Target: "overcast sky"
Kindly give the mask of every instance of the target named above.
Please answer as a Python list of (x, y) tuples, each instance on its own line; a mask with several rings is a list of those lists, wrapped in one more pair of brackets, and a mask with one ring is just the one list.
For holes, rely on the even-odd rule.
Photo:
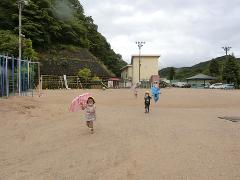
[(223, 46), (231, 46), (232, 48), (230, 52), (235, 54), (238, 58), (240, 55), (240, 0), (138, 0), (134, 1), (126, 0), (79, 0), (83, 7), (87, 16), (92, 16), (100, 31), (107, 39), (114, 51), (122, 55), (123, 59), (129, 63), (132, 55), (138, 53), (138, 48), (135, 41), (145, 41), (146, 43), (142, 49), (142, 54), (160, 54), (160, 68), (171, 66), (177, 67), (190, 66), (202, 61), (205, 61), (218, 56), (224, 55), (224, 51), (220, 48)]

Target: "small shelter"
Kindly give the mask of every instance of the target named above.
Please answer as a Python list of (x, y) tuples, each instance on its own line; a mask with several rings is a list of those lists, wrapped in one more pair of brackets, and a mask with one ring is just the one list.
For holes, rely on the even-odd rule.
[(119, 84), (120, 80), (119, 78), (114, 77), (109, 79), (108, 80), (108, 88), (119, 88)]
[(186, 79), (188, 84), (192, 85), (191, 86), (191, 87), (196, 88), (201, 88), (207, 85), (211, 85), (210, 84), (211, 81), (216, 79), (216, 77), (214, 77), (202, 74), (197, 74), (197, 75), (190, 77)]

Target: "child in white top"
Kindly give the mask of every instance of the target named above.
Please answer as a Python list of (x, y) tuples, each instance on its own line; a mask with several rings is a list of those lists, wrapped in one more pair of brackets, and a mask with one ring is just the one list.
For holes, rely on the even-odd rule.
[(97, 120), (96, 119), (96, 110), (95, 101), (93, 97), (89, 97), (87, 101), (87, 103), (86, 107), (82, 108), (85, 110), (85, 114), (86, 122), (87, 127), (89, 127), (91, 131), (91, 133), (94, 133), (93, 125), (93, 121)]

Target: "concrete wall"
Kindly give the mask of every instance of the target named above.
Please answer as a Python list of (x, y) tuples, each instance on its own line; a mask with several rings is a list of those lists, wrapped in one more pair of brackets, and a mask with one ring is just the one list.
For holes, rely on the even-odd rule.
[(133, 74), (133, 68), (132, 67), (128, 67), (128, 72), (127, 70), (128, 75), (128, 79), (132, 79), (132, 74), (133, 76), (132, 72)]
[(122, 70), (121, 75), (122, 83), (119, 85), (122, 87), (131, 87), (132, 85), (132, 66), (128, 66)]
[(126, 81), (119, 83), (120, 87), (123, 88), (131, 88), (132, 86), (132, 82), (130, 81)]
[(133, 67), (130, 66), (126, 67), (123, 71), (122, 69), (121, 75), (121, 79), (126, 80), (132, 79), (132, 68)]
[(135, 58), (133, 58), (132, 65), (132, 80), (133, 84), (135, 84), (139, 82), (139, 60), (138, 60)]
[(122, 80), (127, 79), (127, 72), (128, 72), (126, 67), (123, 71), (122, 69), (121, 75), (121, 79), (124, 79)]

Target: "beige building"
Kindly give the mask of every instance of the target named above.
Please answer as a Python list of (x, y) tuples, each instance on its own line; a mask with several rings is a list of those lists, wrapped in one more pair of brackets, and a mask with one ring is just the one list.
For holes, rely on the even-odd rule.
[(121, 74), (121, 78), (123, 82), (123, 86), (126, 87), (131, 87), (132, 85), (132, 65), (128, 65), (124, 66), (121, 70), (122, 71)]
[(158, 64), (160, 56), (161, 55), (142, 55), (141, 54), (140, 59), (138, 55), (133, 55), (131, 61), (133, 74), (132, 77), (132, 83), (134, 84), (138, 83), (142, 81), (149, 81), (152, 75), (158, 75)]
[(139, 83), (141, 81), (149, 81), (152, 75), (158, 75), (158, 64), (160, 55), (141, 55), (139, 58), (139, 55), (133, 55), (131, 59), (131, 65), (128, 65), (122, 68), (121, 78), (122, 78), (124, 85), (126, 88), (125, 84), (127, 84), (131, 83), (132, 84), (130, 85)]

